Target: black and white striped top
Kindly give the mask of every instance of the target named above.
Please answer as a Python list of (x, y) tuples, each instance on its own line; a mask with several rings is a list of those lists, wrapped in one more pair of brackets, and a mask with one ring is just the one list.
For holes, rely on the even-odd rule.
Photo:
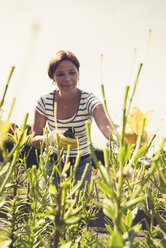
[[(59, 131), (65, 131), (70, 127), (74, 128), (75, 130), (75, 136), (79, 138), (78, 139), (80, 144), (79, 150), (82, 154), (82, 156), (89, 154), (89, 149), (87, 135), (85, 121), (89, 120), (91, 124), (92, 120), (92, 115), (93, 111), (97, 105), (102, 104), (100, 100), (95, 96), (91, 93), (86, 92), (82, 90), (81, 89), (81, 94), (79, 106), (76, 113), (75, 113), (73, 117), (64, 120), (58, 119), (57, 120), (57, 126)], [(46, 116), (47, 120), (48, 127), (51, 131), (55, 129), (54, 105), (54, 95), (55, 91), (41, 97), (37, 103), (36, 110), (43, 115)], [(76, 156), (77, 154), (77, 149), (72, 149), (70, 152), (70, 156)], [(64, 154), (66, 155), (67, 150), (64, 150)], [(56, 146), (54, 152), (56, 152)]]

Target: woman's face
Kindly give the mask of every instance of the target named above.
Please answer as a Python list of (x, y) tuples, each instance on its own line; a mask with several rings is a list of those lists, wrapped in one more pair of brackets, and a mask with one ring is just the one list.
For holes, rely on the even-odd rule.
[(54, 78), (53, 78), (55, 82), (56, 82), (58, 87), (61, 91), (75, 89), (77, 88), (77, 85), (79, 77), (79, 73), (76, 66), (69, 60), (65, 60), (61, 62), (60, 62), (56, 69), (54, 74)]

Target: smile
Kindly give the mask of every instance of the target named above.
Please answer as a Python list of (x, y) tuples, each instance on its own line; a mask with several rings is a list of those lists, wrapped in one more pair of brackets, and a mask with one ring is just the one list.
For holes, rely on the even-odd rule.
[(67, 85), (63, 85), (63, 87), (70, 87), (74, 85), (72, 84), (65, 84)]

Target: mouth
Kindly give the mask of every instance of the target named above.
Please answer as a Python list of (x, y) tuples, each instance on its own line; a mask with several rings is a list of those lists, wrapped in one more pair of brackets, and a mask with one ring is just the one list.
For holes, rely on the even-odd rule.
[(65, 84), (67, 85), (63, 85), (63, 87), (72, 87), (74, 85), (72, 84)]

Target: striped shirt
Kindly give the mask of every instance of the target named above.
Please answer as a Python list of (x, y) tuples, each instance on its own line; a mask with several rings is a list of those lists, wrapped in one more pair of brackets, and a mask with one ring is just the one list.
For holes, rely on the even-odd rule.
[[(75, 136), (78, 137), (79, 142), (80, 146), (79, 147), (79, 151), (81, 152), (82, 156), (86, 155), (90, 153), (89, 148), (87, 134), (85, 122), (89, 120), (91, 125), (91, 123), (93, 118), (93, 111), (97, 105), (102, 104), (100, 100), (95, 96), (91, 93), (86, 92), (82, 90), (81, 91), (81, 95), (80, 99), (79, 106), (76, 113), (70, 118), (62, 120), (61, 119), (57, 119), (57, 126), (59, 131), (63, 131), (64, 132), (70, 127), (74, 128), (75, 130)], [(37, 103), (36, 110), (47, 118), (47, 122), (49, 130), (54, 130), (55, 128), (54, 106), (54, 95), (55, 91), (41, 97)], [(72, 149), (70, 152), (70, 156), (77, 156), (77, 149)], [(67, 151), (68, 150), (64, 150), (64, 155), (66, 155)], [(57, 152), (56, 146), (53, 152)]]

